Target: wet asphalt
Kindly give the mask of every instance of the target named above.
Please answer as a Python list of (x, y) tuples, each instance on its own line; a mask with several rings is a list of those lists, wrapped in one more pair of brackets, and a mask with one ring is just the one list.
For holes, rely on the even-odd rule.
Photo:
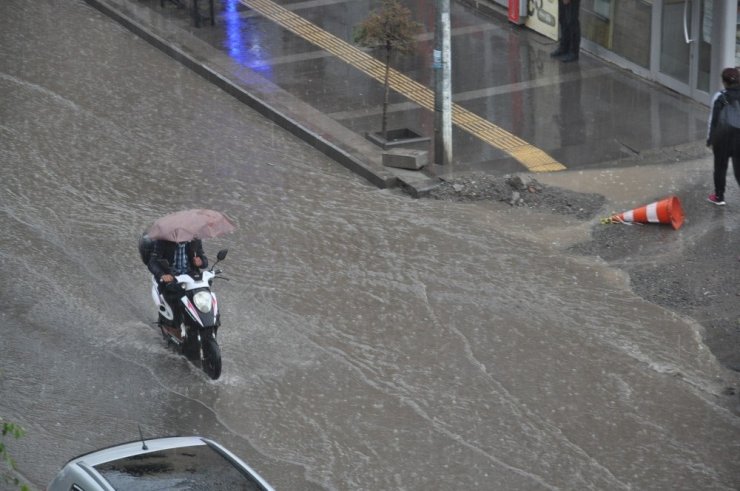
[[(737, 187), (728, 189), (728, 206), (723, 211), (704, 202), (701, 189), (685, 194), (687, 221), (683, 228), (606, 226), (604, 241), (618, 268), (642, 267), (660, 294), (676, 299), (695, 288), (700, 299), (690, 320), (636, 298), (621, 270), (562, 252), (590, 235), (590, 223), (558, 220), (517, 209), (501, 210), (409, 199), (396, 193), (379, 192), (227, 97), (154, 50), (144, 49), (136, 36), (74, 2), (12, 2), (5, 11), (3, 37), (8, 48), (0, 80), (6, 90), (2, 193), (3, 252), (8, 279), (0, 289), (3, 345), (1, 394), (0, 412), (30, 430), (11, 450), (23, 474), (40, 489), (69, 457), (114, 442), (138, 438), (137, 424), (149, 435), (189, 432), (212, 436), (252, 464), (279, 489), (738, 489), (736, 393), (737, 373), (724, 371), (701, 341), (700, 321), (711, 335), (714, 318), (732, 316), (735, 294), (708, 259), (726, 251), (703, 245), (726, 241), (727, 250), (738, 250)], [(210, 383), (176, 355), (166, 353), (151, 325), (148, 275), (136, 256), (135, 244), (144, 224), (169, 210), (196, 202), (230, 211), (241, 227), (222, 244), (231, 248), (226, 266), (233, 281), (218, 288), (228, 316), (222, 337), (225, 371), (219, 383)], [(225, 54), (213, 53), (193, 32), (165, 22), (156, 11), (159, 1), (124, 2), (160, 33), (141, 31), (166, 49), (227, 90), (221, 67), (230, 67), (256, 89), (231, 92), (276, 120), (348, 161), (362, 162), (364, 138), (271, 82), (255, 67), (247, 70)], [(599, 168), (540, 174), (547, 182), (605, 194), (617, 212), (653, 199), (653, 195), (707, 185), (711, 173), (705, 160), (609, 170), (628, 163), (625, 158)], [(632, 162), (672, 159), (692, 142), (640, 153)], [(659, 266), (688, 248), (697, 254), (669, 276)], [(368, 169), (369, 180), (396, 175), (381, 167)], [(721, 294), (729, 309), (709, 309)]]
[[(216, 0), (211, 20), (207, 1), (202, 0), (198, 25), (184, 2), (163, 1), (85, 0), (136, 33), (380, 188), (400, 186), (418, 196), (445, 178), (473, 172), (501, 175), (532, 170), (500, 147), (500, 138), (479, 136), (459, 124), (453, 124), (452, 138), (453, 160), (448, 166), (434, 165), (434, 111), (417, 104), (406, 90), (391, 91), (387, 128), (410, 131), (428, 140), (394, 147), (418, 150), (427, 166), (418, 172), (383, 166), (383, 148), (369, 141), (366, 136), (380, 130), (384, 86), (352, 62), (353, 31), (373, 7), (367, 2), (318, 1), (285, 3), (280, 7), (313, 29), (311, 33), (299, 35), (247, 5), (276, 6), (272, 2), (256, 0)], [(530, 30), (507, 22), (504, 10), (482, 13), (464, 4), (451, 4), (452, 102), (483, 122), (527, 143), (568, 170), (601, 169), (708, 158), (703, 146), (708, 108), (584, 52), (577, 63), (563, 63), (549, 57), (555, 42)], [(392, 65), (407, 81), (421, 84), (433, 93), (434, 1), (407, 2), (414, 18), (425, 26), (413, 54), (393, 57)], [(342, 44), (334, 53), (330, 52), (336, 43)]]

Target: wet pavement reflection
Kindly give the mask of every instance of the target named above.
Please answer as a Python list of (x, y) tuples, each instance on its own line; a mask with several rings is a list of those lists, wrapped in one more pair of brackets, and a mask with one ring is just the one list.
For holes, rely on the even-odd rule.
[[(548, 57), (554, 41), (495, 17), (484, 16), (463, 5), (451, 3), (452, 34), (452, 82), (453, 102), (546, 152), (570, 169), (592, 168), (645, 153), (705, 139), (707, 108), (584, 53), (578, 63), (562, 64)], [(221, 0), (215, 27), (191, 30), (192, 34), (215, 48), (224, 49), (239, 63), (257, 70), (275, 84), (360, 134), (379, 130), (383, 85), (310, 42), (266, 19), (235, 0)], [(365, 1), (345, 3), (329, 2), (288, 2), (280, 5), (328, 33), (351, 43), (353, 28), (363, 20), (371, 6)], [(440, 171), (452, 174), (476, 170), (500, 174), (526, 169), (499, 149), (455, 126), (453, 130), (454, 167)], [(433, 88), (432, 60), (435, 4), (424, 0), (409, 3), (415, 18), (426, 27), (413, 54), (394, 57), (393, 66), (425, 87)], [(408, 128), (424, 136), (433, 137), (434, 113), (410, 103), (403, 93), (392, 92), (389, 113), (389, 128)], [(240, 50), (233, 49), (235, 40), (241, 40)], [(433, 152), (433, 144), (419, 147)]]
[[(40, 490), (67, 459), (94, 448), (138, 438), (138, 424), (147, 435), (204, 434), (232, 449), (278, 489), (736, 489), (740, 483), (736, 452), (740, 423), (724, 391), (740, 381), (721, 367), (702, 343), (697, 325), (632, 295), (625, 275), (598, 261), (566, 255), (551, 239), (557, 234), (586, 238), (584, 224), (557, 222), (525, 210), (501, 211), (489, 206), (413, 200), (399, 192), (376, 189), (81, 2), (6, 0), (0, 8), (0, 92), (0, 213), (2, 270), (0, 320), (0, 415), (27, 427), (27, 435), (10, 446), (21, 473)], [(148, 292), (149, 277), (135, 250), (140, 232), (154, 219), (170, 211), (193, 207), (222, 209), (239, 224), (235, 233), (206, 243), (208, 255), (228, 246), (229, 256), (221, 265), (231, 281), (216, 285), (224, 322), (220, 335), (225, 372), (215, 383), (166, 348), (152, 325), (156, 316)], [(583, 79), (581, 98), (597, 97), (601, 90)]]

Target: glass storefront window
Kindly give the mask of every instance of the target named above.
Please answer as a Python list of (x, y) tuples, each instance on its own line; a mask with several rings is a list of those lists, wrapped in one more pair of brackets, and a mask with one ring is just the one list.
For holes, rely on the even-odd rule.
[[(684, 15), (691, 16), (692, 10), (686, 11), (686, 0), (664, 0), (662, 7), (662, 21), (660, 41), (660, 72), (665, 74), (685, 84), (689, 84), (690, 68), (689, 64), (691, 49), (690, 44), (685, 41), (685, 34)], [(686, 22), (691, 25), (690, 17)]]
[(651, 26), (652, 1), (642, 0), (581, 0), (581, 25), (582, 37), (600, 45), (620, 56), (644, 68), (649, 68), (650, 60)]

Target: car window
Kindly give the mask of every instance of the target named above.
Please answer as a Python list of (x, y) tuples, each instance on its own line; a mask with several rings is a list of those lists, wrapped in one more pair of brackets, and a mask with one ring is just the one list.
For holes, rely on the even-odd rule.
[(117, 490), (157, 491), (172, 490), (180, 491), (225, 490), (263, 491), (262, 486), (256, 481), (208, 446), (201, 445), (153, 452), (129, 457), (97, 465), (95, 469)]

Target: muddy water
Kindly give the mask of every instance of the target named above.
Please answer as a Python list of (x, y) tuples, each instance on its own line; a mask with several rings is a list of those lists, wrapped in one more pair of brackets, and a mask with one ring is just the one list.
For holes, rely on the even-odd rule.
[[(736, 489), (740, 483), (740, 465), (735, 457), (740, 425), (722, 391), (739, 381), (721, 369), (701, 342), (697, 325), (640, 300), (628, 290), (625, 276), (598, 263), (562, 255), (560, 244), (586, 235), (585, 226), (473, 206), (412, 200), (390, 191), (378, 191), (268, 122), (80, 2), (8, 0), (0, 5), (0, 149), (1, 303), (0, 415), (27, 427), (27, 436), (10, 446), (22, 475), (41, 489), (68, 458), (94, 448), (138, 438), (138, 424), (146, 435), (199, 433), (217, 439), (247, 460), (279, 489)], [(191, 206), (224, 210), (239, 224), (235, 234), (206, 243), (207, 254), (229, 247), (223, 267), (231, 281), (216, 285), (225, 321), (220, 337), (225, 374), (214, 383), (165, 348), (154, 328), (147, 273), (137, 256), (136, 240), (143, 227), (162, 214)]]

